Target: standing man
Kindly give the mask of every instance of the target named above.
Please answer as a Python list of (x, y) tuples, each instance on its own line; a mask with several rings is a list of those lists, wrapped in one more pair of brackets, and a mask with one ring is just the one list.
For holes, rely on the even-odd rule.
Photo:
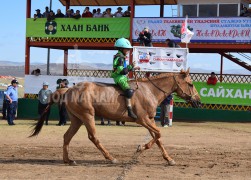
[(17, 83), (19, 82), (15, 79), (11, 81), (11, 86), (9, 86), (6, 92), (7, 108), (7, 120), (9, 125), (15, 125), (13, 121), (14, 121), (16, 113), (18, 100), (18, 89), (17, 87), (19, 83)]
[(169, 125), (169, 120), (170, 116), (169, 118), (170, 107), (170, 103), (173, 97), (174, 96), (170, 95), (168, 96), (162, 101), (160, 107), (161, 105), (161, 109), (160, 118), (162, 127), (168, 127)]
[[(49, 102), (49, 98), (52, 93), (52, 91), (48, 89), (49, 83), (47, 82), (43, 82), (43, 88), (39, 91), (38, 96), (39, 103), (38, 104), (38, 112), (40, 116), (40, 118), (42, 114), (46, 108)], [(50, 113), (50, 109), (48, 109), (48, 114), (47, 112), (46, 120), (45, 124), (48, 125), (48, 121)]]
[(138, 39), (141, 43), (143, 45), (148, 47), (152, 47), (153, 46), (152, 43), (152, 35), (149, 31), (149, 28), (147, 27), (145, 27), (143, 31), (139, 34), (139, 38)]
[(180, 48), (180, 46), (173, 41), (169, 39), (166, 39), (167, 46), (171, 48)]
[[(60, 116), (59, 123), (58, 122), (57, 126), (64, 126), (66, 124), (67, 120), (67, 111), (65, 105), (65, 103), (63, 102), (59, 102), (58, 109), (59, 107), (59, 118)], [(64, 88), (68, 88), (69, 81), (66, 79), (59, 79), (57, 80), (57, 84), (58, 84), (60, 85), (56, 88), (59, 89)]]

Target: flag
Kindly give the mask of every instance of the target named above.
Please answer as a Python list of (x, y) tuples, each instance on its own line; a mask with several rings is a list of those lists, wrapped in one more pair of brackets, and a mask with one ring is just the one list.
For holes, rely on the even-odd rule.
[(187, 27), (187, 22), (188, 16), (186, 16), (186, 18), (184, 22), (182, 23), (181, 32), (181, 42), (184, 43), (189, 43), (191, 39), (194, 34), (194, 33), (190, 31)]

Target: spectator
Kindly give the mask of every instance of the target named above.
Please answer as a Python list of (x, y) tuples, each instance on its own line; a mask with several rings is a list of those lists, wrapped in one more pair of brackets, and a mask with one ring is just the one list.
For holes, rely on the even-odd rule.
[(66, 12), (65, 17), (66, 18), (72, 18), (71, 10), (69, 8)]
[(208, 78), (207, 83), (209, 85), (216, 85), (217, 81), (217, 77), (216, 77), (214, 72), (211, 72), (211, 76)]
[[(39, 99), (38, 106), (38, 113), (40, 116), (40, 118), (42, 114), (48, 105), (49, 102), (49, 98), (52, 93), (52, 91), (48, 89), (49, 83), (47, 82), (43, 82), (43, 88), (39, 91), (38, 96), (38, 101)], [(50, 109), (48, 109), (48, 112), (46, 116), (46, 120), (45, 124), (48, 125), (48, 121), (50, 113)]]
[[(101, 125), (105, 125), (103, 116), (101, 119)], [(110, 126), (111, 125), (110, 120), (106, 120), (108, 121), (107, 125)]]
[(73, 16), (75, 14), (73, 9), (70, 9), (71, 15)]
[[(3, 101), (2, 114), (3, 115), (2, 119), (7, 119), (7, 103), (6, 92), (5, 90), (4, 95)], [(8, 86), (6, 90), (10, 87)]]
[(103, 13), (102, 15), (101, 10), (102, 9), (98, 8), (96, 13), (94, 14), (93, 15), (94, 18), (98, 18), (103, 17)]
[(47, 17), (47, 21), (51, 21), (55, 20), (55, 15), (53, 11), (51, 10), (48, 16)]
[(43, 17), (46, 18), (47, 18), (50, 13), (49, 8), (47, 5), (45, 8), (45, 12), (43, 13)]
[(243, 8), (240, 12), (240, 16), (247, 17), (251, 17), (251, 13), (249, 12), (247, 7), (243, 7)]
[(64, 18), (65, 16), (61, 11), (59, 8), (57, 11), (57, 14), (54, 16), (57, 18)]
[(166, 39), (167, 46), (173, 48), (180, 48), (180, 46), (173, 41), (169, 39)]
[(131, 13), (131, 7), (129, 5), (127, 9), (123, 14), (123, 17), (130, 17)]
[(15, 79), (11, 81), (11, 85), (8, 88), (6, 92), (7, 106), (7, 120), (9, 125), (15, 125), (13, 121), (14, 121), (16, 113), (17, 108), (18, 96), (18, 88), (17, 88), (19, 83), (17, 83), (19, 82)]
[(116, 17), (122, 17), (123, 15), (122, 10), (124, 10), (120, 7), (118, 7), (117, 9), (117, 13), (116, 11), (114, 15)]
[(89, 10), (89, 7), (86, 7), (82, 15), (82, 17), (86, 18), (90, 18), (94, 16), (93, 15)]
[(173, 97), (174, 96), (170, 95), (168, 96), (161, 102), (160, 107), (161, 107), (160, 118), (162, 127), (168, 127), (169, 125), (169, 120), (170, 116), (169, 118), (170, 107), (170, 103)]
[(31, 74), (34, 75), (38, 76), (42, 74), (41, 73), (40, 69), (36, 69), (32, 71)]
[(103, 17), (109, 18), (114, 16), (111, 14), (111, 8), (107, 8), (105, 12), (104, 13)]
[(77, 19), (81, 18), (80, 11), (78, 10), (76, 10), (76, 12), (73, 16), (73, 18)]
[(139, 34), (139, 35), (137, 39), (138, 42), (139, 40), (140, 46), (144, 46), (144, 31), (141, 31)]
[(149, 31), (149, 28), (147, 27), (145, 27), (143, 31), (139, 34), (138, 40), (139, 40), (142, 46), (152, 47), (152, 35)]
[(43, 16), (40, 11), (40, 9), (36, 9), (35, 12), (36, 10), (36, 18), (43, 18)]
[(93, 9), (92, 13), (93, 15), (98, 11), (96, 9)]
[[(66, 124), (67, 120), (67, 113), (66, 109), (65, 104), (64, 102), (60, 102), (58, 105), (59, 111), (59, 123), (56, 125), (60, 126), (64, 126)], [(64, 88), (68, 88), (68, 85), (69, 83), (67, 79), (58, 79), (57, 82), (58, 86), (57, 89)]]

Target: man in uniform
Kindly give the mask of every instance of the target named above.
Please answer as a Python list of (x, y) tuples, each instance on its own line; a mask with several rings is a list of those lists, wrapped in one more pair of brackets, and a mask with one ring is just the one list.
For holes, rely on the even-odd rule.
[(128, 116), (133, 118), (136, 119), (137, 117), (133, 111), (132, 112), (131, 99), (132, 97), (134, 92), (130, 87), (130, 86), (128, 83), (128, 78), (125, 76), (127, 75), (129, 71), (131, 71), (135, 69), (140, 69), (137, 67), (134, 68), (134, 63), (130, 65), (127, 65), (125, 59), (128, 52), (129, 54), (129, 52), (132, 47), (130, 43), (127, 39), (123, 38), (119, 38), (115, 43), (115, 48), (118, 49), (118, 53), (114, 56), (113, 63), (113, 71), (111, 76), (114, 80), (116, 84), (120, 86), (121, 89), (125, 92), (126, 102), (128, 112)]
[(18, 102), (18, 89), (17, 87), (19, 83), (17, 83), (19, 82), (15, 79), (11, 81), (11, 86), (9, 86), (6, 92), (7, 106), (7, 120), (9, 125), (15, 125), (13, 121), (14, 121), (17, 108)]

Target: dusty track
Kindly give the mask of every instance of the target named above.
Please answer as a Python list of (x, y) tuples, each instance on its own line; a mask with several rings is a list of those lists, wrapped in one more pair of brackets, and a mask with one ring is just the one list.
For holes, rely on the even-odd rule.
[(134, 124), (127, 124), (127, 126), (103, 126), (97, 125), (97, 130), (98, 136), (101, 142), (110, 152), (115, 157), (119, 160), (119, 164), (111, 164), (105, 161), (101, 154), (87, 138), (84, 125), (73, 139), (70, 146), (70, 155), (78, 164), (78, 166), (68, 166), (63, 164), (62, 159), (62, 149), (63, 135), (69, 126), (59, 127), (55, 126), (56, 122), (52, 122), (49, 126), (44, 126), (40, 135), (36, 138), (27, 138), (31, 129), (29, 128), (34, 121), (24, 121), (20, 120), (16, 121), (17, 126), (8, 126), (5, 121), (0, 120), (0, 179), (91, 179), (104, 179), (108, 180), (113, 179), (121, 180), (142, 179), (170, 179), (174, 180), (179, 179), (232, 179), (236, 180), (251, 179), (251, 123), (187, 123), (175, 122), (172, 128), (161, 128), (162, 132), (162, 140), (167, 150), (171, 156), (176, 161), (177, 165), (172, 167), (166, 165), (156, 144), (152, 149), (143, 152), (139, 157), (135, 153), (137, 145), (145, 143), (149, 141), (150, 137), (145, 129)]

